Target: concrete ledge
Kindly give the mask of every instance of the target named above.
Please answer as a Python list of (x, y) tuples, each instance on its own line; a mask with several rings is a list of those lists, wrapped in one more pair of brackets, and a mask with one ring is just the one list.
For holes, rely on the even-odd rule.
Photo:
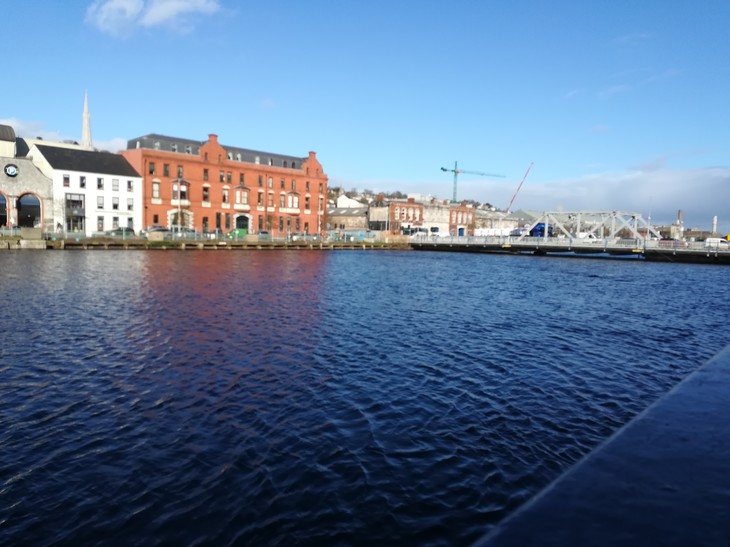
[(503, 546), (670, 545), (730, 546), (730, 345), (702, 367), (628, 424), (477, 543), (481, 547)]

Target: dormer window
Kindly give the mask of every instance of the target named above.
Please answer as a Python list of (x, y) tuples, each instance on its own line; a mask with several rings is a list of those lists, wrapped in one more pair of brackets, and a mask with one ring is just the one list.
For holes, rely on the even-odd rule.
[(172, 143), (171, 146), (171, 151), (176, 152), (177, 152), (178, 148), (176, 143)]

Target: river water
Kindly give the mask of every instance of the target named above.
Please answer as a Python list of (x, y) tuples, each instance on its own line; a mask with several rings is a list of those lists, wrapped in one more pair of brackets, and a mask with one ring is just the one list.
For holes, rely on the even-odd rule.
[(730, 309), (726, 267), (628, 261), (391, 251), (8, 251), (0, 254), (0, 286), (4, 315), (0, 353), (0, 544), (69, 545), (468, 545), (724, 346)]

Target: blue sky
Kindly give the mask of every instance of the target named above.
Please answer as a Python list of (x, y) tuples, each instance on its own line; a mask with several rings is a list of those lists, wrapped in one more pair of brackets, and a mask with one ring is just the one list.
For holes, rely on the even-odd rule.
[(502, 174), (504, 178), (460, 174), (458, 196), (505, 208), (530, 164), (534, 163), (512, 207), (543, 211), (588, 209), (638, 212), (658, 223), (672, 223), (682, 209), (686, 227), (711, 228), (712, 216), (718, 215), (720, 231), (730, 232), (730, 40), (730, 4), (727, 0), (510, 1), (471, 0), (433, 1), (329, 0), (248, 2), (233, 0), (24, 0), (3, 6), (4, 42), (13, 46), (12, 62), (7, 63), (0, 120), (13, 126), (19, 135), (80, 140), (84, 91), (88, 91), (95, 146), (117, 151), (131, 138), (152, 132), (200, 140), (215, 132), (223, 144), (301, 156), (314, 149), (333, 185), (379, 191), (417, 192), (451, 198), (453, 178), (443, 167)]

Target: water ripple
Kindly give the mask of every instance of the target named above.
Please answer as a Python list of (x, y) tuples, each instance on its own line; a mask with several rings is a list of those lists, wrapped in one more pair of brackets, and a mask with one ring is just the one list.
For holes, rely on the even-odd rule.
[(360, 545), (468, 545), (721, 348), (719, 336), (727, 322), (728, 297), (706, 289), (724, 284), (723, 269), (672, 265), (418, 253), (209, 253), (112, 252), (106, 253), (5, 253), (1, 287), (22, 334), (5, 333), (0, 357), (0, 543), (69, 544)]

